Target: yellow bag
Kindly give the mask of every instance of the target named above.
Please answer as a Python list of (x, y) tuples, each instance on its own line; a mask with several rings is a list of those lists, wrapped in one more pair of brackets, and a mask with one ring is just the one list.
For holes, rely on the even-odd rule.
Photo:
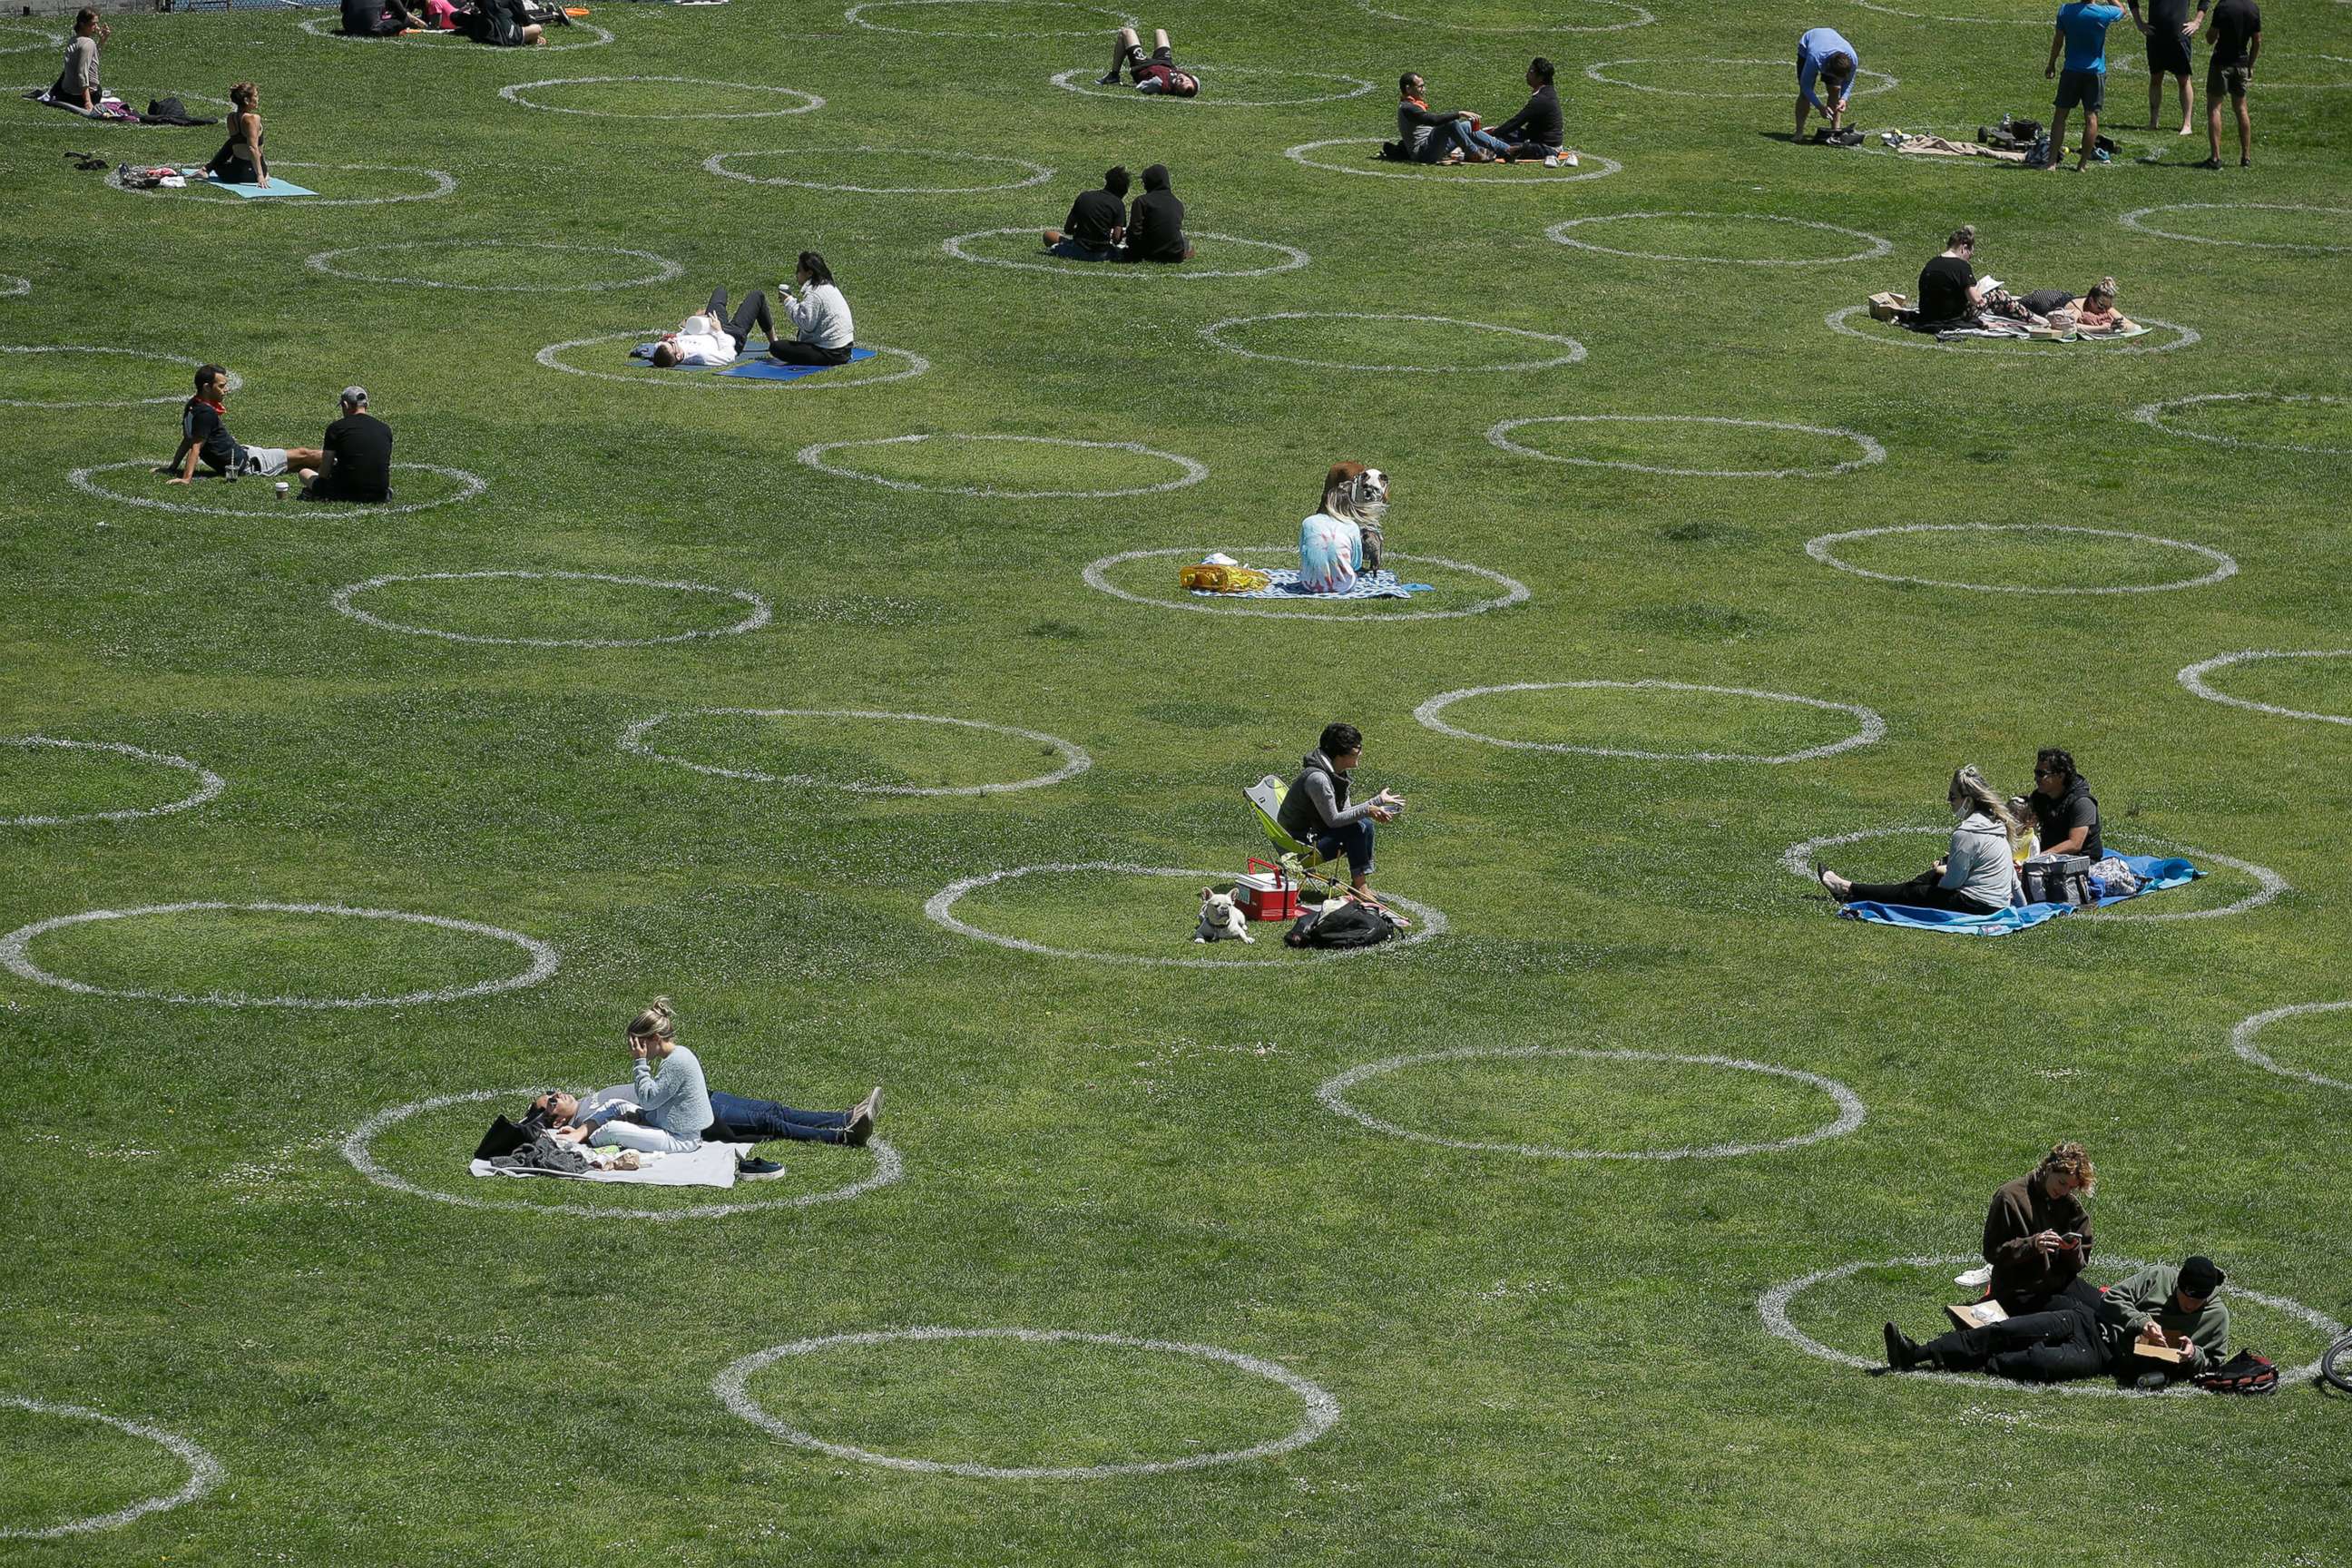
[(1242, 566), (1202, 563), (1184, 566), (1180, 573), (1180, 585), (1188, 590), (1218, 593), (1244, 593), (1267, 586), (1272, 580), (1267, 573)]

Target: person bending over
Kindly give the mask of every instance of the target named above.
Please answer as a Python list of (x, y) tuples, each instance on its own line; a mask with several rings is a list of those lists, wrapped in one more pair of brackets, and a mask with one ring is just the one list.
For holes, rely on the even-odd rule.
[(1985, 295), (1977, 283), (1972, 263), (1977, 233), (1972, 225), (1964, 225), (1949, 236), (1946, 248), (1924, 266), (1917, 280), (1916, 315), (1922, 329), (1974, 321), (1985, 306)]
[(410, 29), (422, 29), (428, 25), (399, 0), (341, 0), (341, 32), (344, 36), (359, 37), (389, 37)]
[(1042, 241), (1050, 253), (1074, 260), (1097, 262), (1114, 259), (1126, 228), (1125, 198), (1131, 184), (1129, 173), (1122, 165), (1107, 170), (1101, 188), (1083, 192), (1076, 198), (1061, 229), (1045, 229)]
[(216, 182), (227, 184), (253, 184), (266, 188), (269, 184), (263, 148), (265, 132), (258, 110), (258, 88), (248, 80), (234, 84), (229, 90), (233, 111), (226, 141), (205, 167), (205, 174)]
[(1343, 593), (1353, 585), (1360, 573), (1379, 570), (1382, 545), (1381, 522), (1388, 506), (1390, 489), (1386, 474), (1353, 460), (1332, 465), (1324, 481), (1318, 509), (1300, 524), (1300, 586), (1310, 593)]
[(2240, 167), (2251, 166), (2252, 127), (2246, 101), (2261, 45), (2261, 13), (2254, 0), (2223, 0), (2214, 10), (2210, 34), (2207, 80), (2209, 157), (2200, 167), (2213, 170), (2221, 169), (2221, 99), (2226, 92), (2234, 111), (2241, 150)]
[[(2225, 1274), (2209, 1257), (2192, 1254), (2179, 1266), (2149, 1265), (2105, 1289), (2099, 1307), (2100, 1321), (2116, 1355), (2117, 1372), (2145, 1388), (2158, 1388), (2172, 1381), (2208, 1371), (2226, 1361), (2231, 1320), (2228, 1306), (2218, 1299)], [(2179, 1360), (2139, 1353), (2142, 1345), (2172, 1352)]]
[(1370, 801), (1349, 805), (1351, 776), (1362, 759), (1363, 737), (1354, 725), (1336, 721), (1324, 727), (1317, 750), (1307, 754), (1282, 803), (1276, 822), (1290, 837), (1311, 846), (1323, 861), (1344, 857), (1348, 862), (1351, 893), (1368, 899), (1367, 883), (1374, 864), (1374, 825), (1392, 821), (1404, 805), (1402, 798), (1385, 789)]
[(2038, 751), (2034, 765), (2035, 787), (2027, 798), (2033, 816), (2042, 854), (2084, 856), (2095, 863), (2105, 858), (2096, 800), (2068, 751), (2050, 746)]
[(2001, 796), (1993, 791), (1972, 763), (1957, 770), (1948, 791), (1948, 805), (1960, 819), (1951, 837), (1947, 856), (1916, 878), (1900, 883), (1856, 884), (1816, 864), (1816, 878), (1839, 903), (1864, 901), (1989, 915), (2010, 906), (2017, 885), (2011, 837), (2023, 830)]
[(1539, 56), (1532, 60), (1524, 76), (1532, 95), (1523, 108), (1491, 133), (1474, 132), (1472, 135), (1490, 149), (1499, 143), (1501, 156), (1507, 161), (1542, 160), (1548, 166), (1577, 165), (1577, 153), (1565, 150), (1564, 116), (1555, 84), (1555, 67), (1548, 58)]
[(366, 389), (353, 384), (343, 389), (340, 398), (341, 416), (325, 429), (318, 466), (299, 469), (304, 500), (380, 504), (391, 500), (390, 471), (394, 437), (391, 427), (369, 411)]
[(87, 114), (97, 110), (104, 97), (100, 77), (100, 49), (110, 37), (110, 28), (101, 23), (96, 10), (83, 7), (75, 17), (72, 37), (67, 47), (61, 70), (48, 95), (55, 101)]
[(194, 395), (183, 405), (181, 441), (172, 458), (155, 471), (172, 476), (167, 482), (176, 485), (189, 484), (200, 459), (211, 473), (231, 479), (247, 476), (275, 477), (286, 474), (289, 465), (317, 467), (324, 457), (317, 448), (248, 447), (237, 442), (226, 428), (225, 401), (227, 373), (223, 367), (209, 363), (197, 367), (194, 377)]
[(779, 289), (779, 305), (797, 334), (791, 342), (771, 342), (771, 357), (788, 364), (838, 365), (850, 362), (855, 342), (854, 323), (849, 307), (823, 256), (806, 249), (798, 254), (793, 284), (801, 292), (796, 299), (789, 289)]
[(1113, 258), (1121, 262), (1178, 263), (1192, 258), (1196, 252), (1182, 232), (1183, 203), (1171, 192), (1170, 173), (1164, 164), (1152, 164), (1142, 173), (1143, 194), (1129, 207), (1123, 246)]
[(775, 343), (773, 319), (764, 292), (755, 289), (729, 315), (727, 290), (723, 285), (714, 289), (703, 310), (687, 318), (675, 331), (666, 334), (654, 347), (649, 361), (658, 368), (721, 366), (732, 363), (746, 346), (751, 331), (760, 330), (772, 353)]
[[(1832, 132), (1842, 126), (1858, 66), (1858, 55), (1853, 46), (1832, 27), (1809, 28), (1799, 38), (1796, 74), (1798, 93), (1794, 108), (1796, 138), (1802, 139), (1810, 114), (1817, 110), (1825, 117)], [(1826, 100), (1816, 93), (1816, 82), (1826, 91)]]
[[(709, 1141), (747, 1143), (781, 1140), (862, 1147), (871, 1140), (883, 1090), (877, 1085), (858, 1105), (839, 1111), (806, 1111), (776, 1102), (710, 1090), (709, 1097), (715, 1119), (703, 1134)], [(563, 1091), (551, 1091), (535, 1099), (522, 1124), (542, 1126), (568, 1141), (580, 1142), (612, 1120), (634, 1121), (642, 1115), (630, 1085), (598, 1090), (583, 1100)], [(783, 1165), (765, 1159), (744, 1157), (738, 1159), (738, 1175), (750, 1180), (771, 1179), (783, 1173)]]
[(1427, 106), (1425, 78), (1410, 70), (1400, 77), (1400, 102), (1397, 113), (1400, 154), (1405, 161), (1425, 163), (1496, 161), (1510, 145), (1476, 129), (1476, 116), (1467, 109), (1435, 112)]
[(2185, 137), (2193, 133), (2194, 91), (2192, 84), (2191, 39), (2206, 19), (2210, 0), (2195, 0), (2195, 15), (2190, 16), (2190, 0), (2149, 0), (2147, 16), (2142, 16), (2140, 0), (2126, 0), (2133, 22), (2144, 37), (2148, 74), (2148, 130), (2158, 130), (2164, 79), (2168, 75), (2176, 79), (2182, 115), (2178, 135)]
[(631, 1096), (637, 1109), (634, 1117), (608, 1116), (592, 1123), (552, 1128), (553, 1134), (565, 1141), (650, 1152), (691, 1152), (698, 1148), (715, 1118), (703, 1071), (696, 1054), (677, 1043), (675, 1019), (667, 997), (656, 997), (652, 1005), (639, 1012), (627, 1026), (626, 1044), (632, 1065)]
[(1175, 68), (1169, 36), (1165, 29), (1155, 29), (1155, 49), (1146, 58), (1135, 28), (1123, 26), (1118, 32), (1110, 70), (1097, 81), (1097, 85), (1115, 86), (1120, 82), (1122, 68), (1129, 74), (1138, 93), (1190, 99), (1199, 95), (1198, 78)]
[(2032, 1172), (1999, 1186), (1989, 1205), (1979, 1249), (1990, 1269), (1989, 1294), (2013, 1316), (2035, 1311), (2080, 1277), (2093, 1247), (2093, 1228), (2085, 1204), (2095, 1193), (2095, 1169), (2082, 1144), (2067, 1141), (2051, 1148)]
[[(2105, 83), (2105, 40), (2109, 26), (2125, 14), (2121, 6), (2100, 0), (2070, 0), (2058, 10), (2044, 75), (2059, 79), (2050, 137), (2048, 168), (2054, 171), (2062, 166), (2067, 122), (2071, 110), (2079, 105), (2084, 112), (2084, 131), (2074, 170), (2080, 174), (2094, 156)], [(2065, 70), (2059, 72), (2062, 49)]]

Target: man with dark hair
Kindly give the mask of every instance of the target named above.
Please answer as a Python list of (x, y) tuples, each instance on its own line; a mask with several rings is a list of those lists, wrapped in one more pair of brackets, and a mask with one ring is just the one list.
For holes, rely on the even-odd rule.
[[(2094, 157), (2106, 78), (2105, 46), (2108, 28), (2125, 14), (2122, 6), (2104, 0), (2070, 0), (2058, 10), (2044, 74), (2058, 79), (2046, 167), (2053, 171), (2061, 168), (2070, 110), (2078, 106), (2084, 111), (2085, 127), (2074, 170), (2080, 174)], [(2059, 70), (2063, 50), (2065, 69)]]
[(2105, 858), (2097, 804), (2070, 753), (2063, 748), (2046, 747), (2036, 752), (2034, 790), (2026, 797), (2035, 820), (2042, 855), (2080, 855), (2096, 862)]
[[(1825, 117), (1832, 133), (1841, 127), (1858, 66), (1858, 55), (1853, 46), (1832, 27), (1814, 27), (1801, 34), (1798, 45), (1797, 76), (1798, 94), (1795, 105), (1795, 133), (1801, 141), (1810, 112), (1817, 110)], [(1827, 102), (1816, 94), (1816, 81), (1827, 88)]]
[(1554, 83), (1555, 67), (1548, 58), (1539, 56), (1531, 61), (1524, 78), (1532, 93), (1525, 107), (1489, 134), (1505, 146), (1501, 155), (1510, 161), (1542, 159), (1547, 166), (1577, 165), (1577, 153), (1564, 150), (1564, 115)]
[(199, 458), (212, 473), (233, 479), (242, 476), (279, 477), (294, 467), (319, 465), (323, 454), (316, 448), (248, 447), (236, 440), (226, 429), (225, 400), (229, 374), (222, 367), (209, 363), (199, 366), (194, 374), (194, 395), (184, 404), (182, 442), (171, 459), (156, 471), (170, 475), (168, 484), (190, 484)]
[(1475, 114), (1467, 110), (1433, 110), (1428, 106), (1426, 79), (1417, 72), (1406, 71), (1400, 76), (1400, 100), (1397, 114), (1399, 138), (1396, 156), (1402, 161), (1423, 163), (1495, 161), (1507, 144), (1477, 130)]
[(2158, 129), (2164, 78), (2168, 75), (2177, 79), (2181, 110), (2179, 136), (2189, 136), (2193, 131), (2194, 92), (2191, 79), (2191, 38), (2205, 20), (2210, 0), (2195, 0), (2195, 13), (2190, 16), (2190, 0), (2149, 0), (2147, 16), (2142, 16), (2140, 0), (2126, 0), (2132, 18), (2145, 38), (2148, 74), (2149, 130)]
[(1155, 163), (1142, 173), (1143, 194), (1132, 204), (1128, 216), (1124, 244), (1113, 258), (1121, 262), (1176, 263), (1190, 259), (1196, 252), (1182, 232), (1183, 204), (1171, 193), (1170, 174), (1165, 165)]
[(1106, 173), (1102, 187), (1079, 194), (1060, 229), (1049, 228), (1043, 232), (1044, 246), (1053, 254), (1079, 261), (1102, 261), (1113, 259), (1126, 228), (1125, 197), (1131, 184), (1128, 171), (1122, 166), (1114, 166)]
[[(2190, 1375), (2218, 1363), (2226, 1354), (2230, 1319), (2226, 1305), (2216, 1300), (2225, 1275), (2210, 1258), (2198, 1254), (2178, 1268), (2151, 1265), (2101, 1292), (2078, 1278), (2035, 1312), (1971, 1328), (1952, 1330), (1924, 1343), (1914, 1342), (1891, 1321), (1882, 1327), (1889, 1370), (1981, 1371), (2020, 1382), (2047, 1383), (2078, 1380), (2115, 1370), (2145, 1389), (2161, 1388), (2176, 1375)], [(2142, 1347), (2170, 1354), (2142, 1354)]]
[(2240, 167), (2251, 166), (2252, 128), (2246, 100), (2261, 44), (2261, 13), (2254, 0), (2223, 0), (2214, 10), (2210, 32), (2207, 83), (2209, 157), (2200, 167), (2213, 170), (2221, 169), (2221, 98), (2226, 92), (2234, 110), (2241, 148)]
[(325, 428), (318, 467), (300, 469), (303, 500), (380, 503), (391, 500), (390, 471), (394, 437), (390, 426), (369, 412), (365, 388), (352, 384), (341, 394), (341, 416)]
[(1351, 890), (1363, 896), (1373, 864), (1373, 824), (1391, 822), (1405, 805), (1402, 798), (1385, 789), (1371, 800), (1349, 805), (1351, 775), (1362, 759), (1363, 737), (1355, 725), (1335, 721), (1324, 727), (1317, 750), (1307, 754), (1283, 799), (1276, 821), (1292, 838), (1310, 845), (1323, 862), (1343, 857), (1348, 860)]

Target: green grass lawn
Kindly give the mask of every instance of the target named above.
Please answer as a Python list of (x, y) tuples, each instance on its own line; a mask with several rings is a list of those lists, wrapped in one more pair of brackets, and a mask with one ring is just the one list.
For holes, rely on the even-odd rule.
[[(2210, 1252), (2239, 1284), (2238, 1340), (2301, 1368), (2351, 1310), (2344, 1090), (2259, 1070), (2231, 1050), (2240, 1019), (2352, 996), (2346, 728), (2199, 700), (2176, 673), (2223, 653), (2352, 648), (2343, 499), (2352, 442), (2352, 6), (2273, 0), (2254, 93), (2258, 166), (2200, 172), (2204, 141), (2147, 129), (2140, 42), (2116, 29), (2112, 165), (2059, 176), (1789, 143), (1794, 36), (1833, 23), (1873, 70), (1859, 122), (1954, 133), (2048, 109), (2046, 0), (1188, 4), (1157, 16), (1210, 86), (1191, 104), (1097, 90), (1112, 12), (1055, 0), (877, 1), (739, 0), (721, 10), (605, 5), (545, 52), (323, 37), (331, 12), (118, 18), (104, 79), (133, 103), (260, 83), (272, 153), (324, 204), (117, 191), (62, 156), (200, 163), (218, 132), (98, 126), (0, 100), (0, 819), (5, 858), (0, 933), (86, 911), (221, 905), (49, 928), (0, 977), (14, 1065), (0, 1119), (0, 1562), (47, 1564), (527, 1563), (1978, 1564), (2053, 1549), (2167, 1565), (2339, 1563), (2352, 1532), (2352, 1434), (2320, 1392), (2147, 1401), (1877, 1380), (1769, 1332), (1759, 1298), (1797, 1280), (1787, 1323), (1834, 1354), (1873, 1357), (1880, 1321), (1930, 1331), (1993, 1187), (2068, 1137), (2098, 1159), (2097, 1238), (2110, 1260)], [(1843, 922), (1782, 857), (1808, 839), (1887, 829), (1822, 855), (1852, 876), (1906, 876), (1934, 856), (1946, 777), (1965, 760), (2017, 791), (2042, 743), (2080, 757), (2118, 847), (2212, 858), (2195, 886), (1992, 942)], [(887, 1085), (883, 1149), (783, 1148), (784, 1179), (728, 1192), (473, 1180), (463, 1162), (493, 1109), (626, 1078), (621, 1026), (662, 993), (719, 1088), (830, 1109)], [(1367, 731), (1366, 782), (1409, 796), (1376, 881), (1435, 915), (1412, 946), (1339, 958), (1190, 941), (1199, 890), (1264, 850), (1239, 794), (1340, 717)], [(651, 371), (624, 354), (725, 287), (773, 289), (803, 247), (824, 253), (879, 358), (790, 384)], [(192, 364), (232, 368), (231, 426), (248, 444), (312, 445), (352, 381), (398, 432), (395, 509), (310, 509), (250, 482), (163, 485)], [(1347, 605), (1201, 601), (1174, 580), (1200, 552), (1286, 565), (1325, 467), (1349, 457), (1393, 476), (1388, 547), (1429, 595)], [(1867, 319), (1965, 221), (1986, 272), (2025, 289), (2115, 276), (2151, 336), (2126, 344), (1937, 344)], [(1498, 121), (1535, 51), (1555, 58), (1582, 174), (1375, 165), (1401, 70)], [(1055, 264), (1034, 241), (1110, 163), (1170, 165), (1201, 255), (1178, 270)], [(2214, 690), (2295, 713), (2352, 716), (2352, 658), (2224, 666)], [(189, 1468), (152, 1441), (6, 1401), (80, 1406), (186, 1437), (222, 1467), (201, 1500), (97, 1532), (21, 1538), (177, 1491)], [(2352, 1080), (2352, 1012), (2282, 1017), (2259, 1047), (2294, 1072)], [(1339, 1419), (1313, 1441), (1226, 1465), (1132, 1470), (1283, 1443), (1313, 1402), (1278, 1376), (1123, 1340), (1218, 1348), (1321, 1390)], [(778, 1432), (900, 1459), (1109, 1475), (1016, 1480), (861, 1463)], [(11, 19), (0, 79), (49, 80), (52, 26)], [(925, 1326), (1114, 1337), (854, 1339)], [(457, 926), (249, 909), (257, 904), (408, 911)]]

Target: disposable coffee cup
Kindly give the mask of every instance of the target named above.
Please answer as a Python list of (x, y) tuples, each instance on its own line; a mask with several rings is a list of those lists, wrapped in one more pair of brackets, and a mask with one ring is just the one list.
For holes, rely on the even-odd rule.
[(275, 493), (279, 499), (283, 499), (289, 494), (289, 487), (288, 482), (282, 479), (276, 482), (275, 487)]

